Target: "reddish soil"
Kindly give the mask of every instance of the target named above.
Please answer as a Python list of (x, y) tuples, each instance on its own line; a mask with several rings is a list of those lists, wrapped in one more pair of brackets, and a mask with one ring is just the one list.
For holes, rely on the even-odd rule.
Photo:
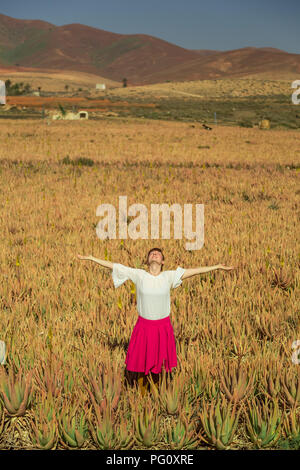
[(66, 107), (75, 106), (82, 108), (88, 109), (99, 110), (103, 110), (103, 108), (120, 107), (143, 107), (154, 108), (157, 106), (153, 103), (129, 103), (125, 101), (113, 102), (107, 99), (99, 100), (88, 100), (84, 98), (78, 97), (45, 97), (23, 96), (7, 96), (6, 103), (11, 106), (35, 108), (57, 108), (59, 104)]

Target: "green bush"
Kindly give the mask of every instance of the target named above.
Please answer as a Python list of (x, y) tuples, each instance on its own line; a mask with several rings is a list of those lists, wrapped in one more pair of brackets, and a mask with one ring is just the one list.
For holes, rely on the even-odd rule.
[(66, 111), (62, 105), (60, 103), (58, 106), (60, 111), (64, 117), (66, 115)]
[(83, 157), (78, 157), (80, 158), (75, 159), (74, 164), (75, 165), (89, 166), (93, 166), (94, 165), (94, 161), (91, 159)]
[(23, 82), (13, 84), (10, 80), (9, 79), (5, 81), (6, 91), (6, 95), (9, 96), (14, 96), (23, 95), (31, 92), (31, 88), (29, 84), (28, 83), (24, 84)]
[(300, 435), (299, 437), (287, 439), (280, 439), (277, 444), (277, 448), (279, 449), (286, 450), (300, 450)]
[(91, 159), (84, 157), (79, 157), (74, 160), (71, 160), (69, 156), (67, 156), (62, 159), (62, 163), (67, 165), (70, 164), (74, 166), (76, 165), (79, 166), (92, 166), (94, 165), (94, 161)]

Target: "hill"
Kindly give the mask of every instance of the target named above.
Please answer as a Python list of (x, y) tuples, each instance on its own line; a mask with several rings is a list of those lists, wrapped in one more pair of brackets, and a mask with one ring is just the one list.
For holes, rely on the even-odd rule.
[(105, 83), (107, 89), (121, 87), (121, 83), (96, 75), (88, 73), (69, 70), (62, 71), (62, 70), (41, 69), (22, 67), (0, 67), (0, 80), (6, 81), (5, 80), (9, 79), (14, 83), (18, 82), (29, 83), (32, 89), (37, 90), (39, 86), (43, 92), (65, 92), (67, 86), (69, 92), (77, 92), (80, 88), (84, 92), (95, 92), (96, 83)]
[(183, 81), (225, 78), (242, 78), (250, 76), (285, 78), (298, 79), (300, 74), (300, 54), (293, 54), (271, 47), (248, 47), (229, 51), (199, 50), (189, 50), (152, 36), (141, 34), (128, 35), (115, 33), (79, 24), (57, 26), (47, 22), (38, 20), (20, 20), (0, 14), (0, 69), (16, 71), (22, 67), (44, 71), (71, 71), (87, 73), (121, 83), (123, 78), (127, 78), (129, 85), (140, 85), (171, 81)]

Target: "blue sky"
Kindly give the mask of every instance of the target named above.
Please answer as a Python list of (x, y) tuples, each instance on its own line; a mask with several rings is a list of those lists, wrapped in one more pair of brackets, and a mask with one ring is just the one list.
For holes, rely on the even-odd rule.
[(125, 34), (134, 34), (141, 33), (151, 35), (188, 49), (199, 49), (230, 50), (245, 47), (274, 47), (293, 53), (300, 53), (300, 0), (253, 0), (249, 1), (241, 0), (187, 0), (183, 1), (175, 0), (106, 0), (68, 0), (12, 0), (8, 1), (0, 0), (0, 13), (20, 19), (41, 19), (59, 26), (72, 23), (80, 23), (108, 31)]

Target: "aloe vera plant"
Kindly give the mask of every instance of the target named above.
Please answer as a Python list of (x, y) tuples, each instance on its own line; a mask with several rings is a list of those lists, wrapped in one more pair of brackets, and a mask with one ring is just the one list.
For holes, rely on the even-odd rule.
[(236, 412), (236, 404), (233, 405), (226, 402), (223, 396), (222, 402), (219, 398), (208, 406), (203, 399), (202, 404), (203, 410), (197, 413), (205, 434), (205, 437), (201, 437), (204, 441), (213, 445), (219, 450), (225, 450), (229, 448), (232, 442), (238, 423), (240, 411)]
[(248, 401), (248, 411), (246, 414), (247, 425), (246, 425), (249, 436), (252, 442), (255, 444), (256, 448), (266, 448), (274, 445), (280, 437), (282, 420), (282, 414), (279, 409), (277, 400), (271, 401), (268, 402), (266, 396), (264, 401), (261, 405), (255, 398), (250, 404)]
[(260, 315), (256, 314), (255, 318), (257, 330), (261, 337), (263, 338), (265, 337), (271, 340), (276, 337), (282, 336), (284, 331), (283, 326), (281, 319), (275, 316), (264, 309), (263, 309)]
[(272, 269), (274, 276), (271, 283), (271, 286), (276, 288), (276, 287), (285, 291), (287, 291), (292, 288), (293, 284), (292, 283), (293, 277), (292, 273), (288, 273), (282, 268), (281, 268), (277, 270), (273, 268)]
[(41, 398), (43, 400), (36, 407), (35, 412), (34, 419), (35, 420), (31, 419), (31, 427), (33, 432), (32, 439), (34, 447), (43, 450), (49, 450), (55, 448), (58, 440), (58, 425), (55, 412), (53, 400), (51, 394), (50, 397), (43, 394)]
[(73, 448), (81, 448), (84, 444), (88, 437), (88, 425), (85, 416), (84, 409), (79, 414), (78, 407), (72, 410), (66, 410), (66, 405), (64, 405), (62, 409), (58, 418), (60, 435), (61, 437), (61, 442), (64, 447), (68, 449)]
[(174, 378), (173, 381), (169, 380), (166, 375), (166, 371), (163, 369), (162, 377), (161, 377), (159, 389), (155, 385), (151, 376), (149, 378), (151, 389), (153, 393), (157, 400), (159, 400), (162, 406), (166, 411), (169, 415), (173, 415), (178, 414), (182, 407), (183, 391), (183, 386), (184, 384), (180, 377)]
[(147, 447), (150, 447), (156, 444), (160, 439), (162, 433), (160, 423), (161, 425), (161, 419), (158, 415), (157, 411), (152, 408), (149, 405), (142, 410), (143, 411), (136, 412), (134, 416), (135, 428), (135, 438), (137, 442)]
[(0, 441), (1, 443), (2, 439), (3, 436), (2, 436), (4, 429), (4, 413), (3, 406), (0, 400)]
[(57, 358), (53, 353), (51, 356), (51, 361), (40, 361), (39, 365), (36, 369), (34, 375), (34, 379), (39, 390), (47, 393), (50, 392), (54, 398), (58, 396), (63, 392), (64, 383), (65, 379), (65, 374), (63, 364), (63, 362)]
[(107, 411), (109, 410), (104, 410), (102, 417), (99, 409), (99, 405), (95, 405), (97, 419), (95, 427), (90, 420), (89, 428), (93, 439), (95, 443), (100, 449), (104, 450), (113, 449), (115, 445), (115, 435), (113, 427), (113, 419), (111, 415)]
[(204, 397), (209, 400), (216, 399), (220, 394), (220, 386), (218, 382), (213, 378), (209, 377), (209, 379), (207, 380), (204, 392)]
[(131, 448), (134, 442), (133, 436), (128, 432), (127, 425), (123, 420), (120, 425), (117, 424), (116, 419), (109, 409), (107, 409), (102, 413), (100, 406), (96, 405), (95, 409), (96, 421), (95, 426), (89, 418), (90, 427), (90, 431), (92, 436), (95, 443), (101, 450), (116, 449), (121, 449), (126, 450)]
[(24, 415), (31, 401), (31, 394), (32, 380), (33, 370), (29, 371), (25, 376), (21, 367), (16, 375), (12, 369), (9, 370), (8, 374), (3, 370), (0, 376), (0, 392), (7, 414), (12, 417), (16, 417)]
[(283, 422), (283, 426), (286, 436), (286, 437), (294, 439), (300, 440), (300, 411), (296, 412), (296, 408), (294, 408), (290, 410), (290, 411), (285, 417)]
[(165, 436), (166, 441), (172, 449), (196, 449), (198, 442), (198, 437), (195, 428), (193, 424), (188, 422), (190, 420), (191, 416), (186, 417), (181, 413), (175, 427), (169, 423)]
[(117, 428), (117, 433), (116, 431), (117, 439), (117, 443), (115, 448), (117, 449), (126, 450), (131, 449), (134, 443), (134, 438), (132, 432), (128, 429), (127, 424), (123, 419), (120, 424)]
[(188, 389), (188, 399), (190, 403), (195, 404), (196, 401), (203, 395), (207, 381), (208, 377), (208, 370), (206, 370), (202, 368), (197, 364), (193, 371), (192, 375)]
[(262, 368), (263, 372), (261, 374), (260, 380), (259, 382), (264, 394), (268, 396), (269, 399), (277, 399), (280, 395), (281, 386), (280, 383), (280, 377), (283, 369), (279, 364), (275, 364), (273, 361), (266, 364), (268, 365)]
[(116, 409), (119, 401), (121, 390), (121, 377), (119, 372), (115, 373), (107, 370), (101, 363), (95, 375), (90, 371), (89, 374), (84, 374), (87, 381), (92, 387), (87, 386), (85, 382), (82, 382), (84, 387), (87, 391), (90, 397), (91, 401), (94, 406), (98, 404), (103, 412), (108, 406), (114, 410)]
[(300, 377), (299, 373), (294, 373), (294, 369), (290, 370), (285, 370), (281, 377), (281, 381), (282, 389), (280, 395), (281, 397), (290, 407), (299, 406), (300, 402)]
[(227, 398), (230, 402), (236, 403), (244, 399), (252, 392), (254, 384), (255, 378), (255, 373), (251, 374), (240, 366), (234, 363), (228, 363), (222, 371), (223, 372), (219, 371), (220, 381), (221, 387)]

